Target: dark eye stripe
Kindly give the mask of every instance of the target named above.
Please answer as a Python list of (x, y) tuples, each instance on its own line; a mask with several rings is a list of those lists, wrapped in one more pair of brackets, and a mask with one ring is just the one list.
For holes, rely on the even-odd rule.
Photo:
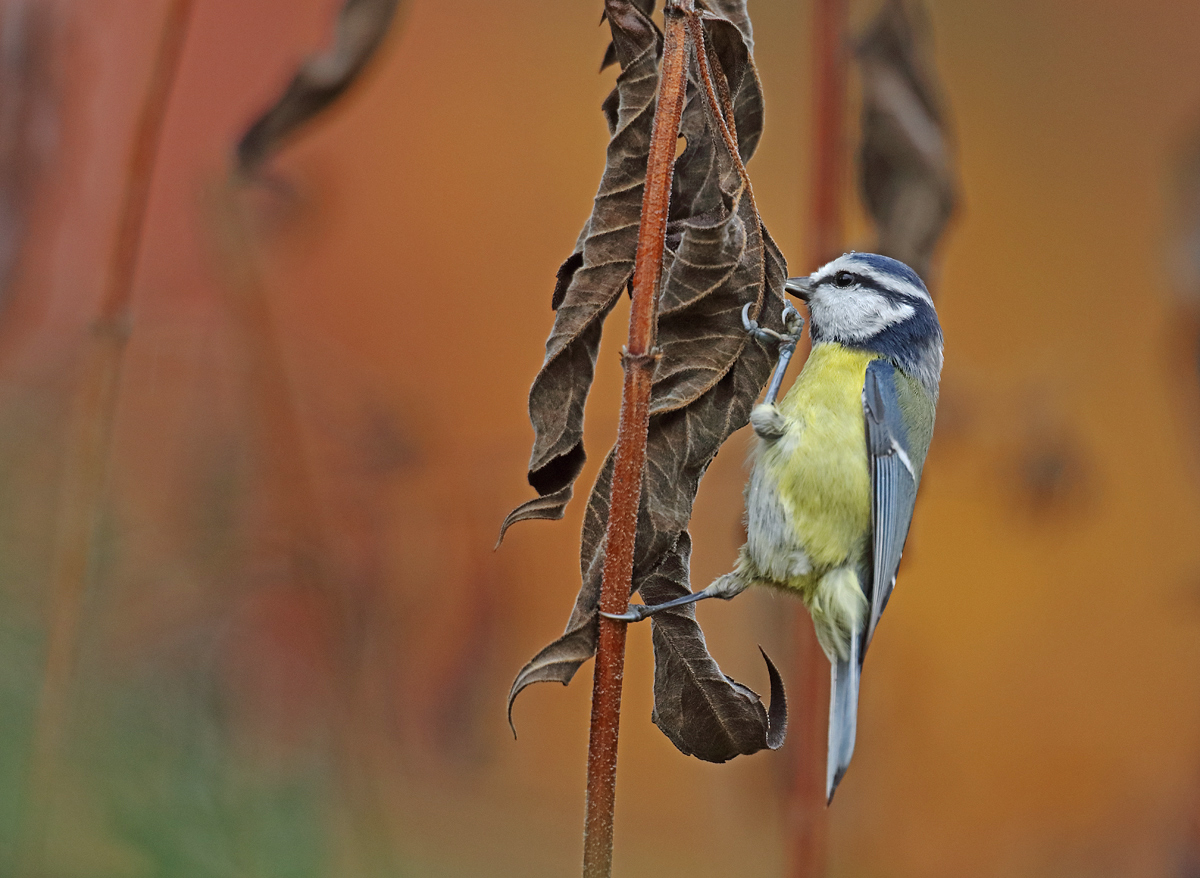
[[(871, 277), (860, 275), (852, 275), (861, 289), (876, 292), (891, 302), (911, 304), (924, 303), (924, 299), (907, 292), (898, 290)], [(835, 276), (833, 285), (837, 286)]]

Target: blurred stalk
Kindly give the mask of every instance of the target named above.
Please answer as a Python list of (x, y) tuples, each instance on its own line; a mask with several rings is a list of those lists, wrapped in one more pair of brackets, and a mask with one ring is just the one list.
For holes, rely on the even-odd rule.
[[(339, 847), (336, 872), (357, 874), (366, 870), (366, 858), (389, 860), (388, 853), (371, 854), (370, 836), (387, 837), (387, 829), (378, 818), (376, 779), (358, 755), (364, 751), (362, 715), (369, 702), (363, 687), (364, 628), (373, 611), (362, 594), (350, 595), (331, 569), (332, 552), (303, 439), (301, 420), (289, 378), (284, 348), (263, 278), (256, 240), (253, 195), (256, 188), (268, 198), (289, 197), (291, 186), (266, 175), (267, 162), (334, 104), (339, 104), (374, 59), (395, 19), (400, 0), (342, 0), (329, 48), (303, 61), (282, 93), (250, 126), (238, 142), (229, 175), (209, 189), (206, 206), (215, 249), (225, 276), (224, 290), (231, 320), (240, 335), (247, 368), (247, 386), (253, 402), (252, 447), (269, 509), (268, 522), (253, 535), (251, 554), (278, 563), (287, 586), (298, 594), (313, 595), (334, 625), (322, 648), (332, 694), (326, 711), (336, 792), (331, 818)], [(313, 680), (312, 690), (319, 691), (321, 681)]]
[[(330, 755), (337, 786), (337, 805), (329, 810), (341, 846), (336, 862), (347, 868), (365, 849), (359, 836), (372, 815), (368, 806), (370, 779), (355, 763), (359, 702), (360, 624), (353, 605), (329, 573), (330, 550), (304, 445), (301, 425), (286, 367), (283, 345), (268, 301), (256, 251), (247, 185), (255, 181), (235, 172), (209, 189), (206, 207), (215, 247), (225, 278), (225, 300), (245, 358), (246, 382), (251, 401), (251, 451), (268, 509), (265, 521), (260, 521), (251, 536), (249, 557), (262, 562), (295, 596), (312, 596), (333, 625), (320, 645), (318, 659), (329, 676), (330, 708), (326, 711), (330, 740)], [(310, 679), (311, 691), (320, 691), (325, 680)]]
[[(289, 584), (314, 590), (325, 600), (340, 604), (335, 591), (327, 585), (328, 576), (324, 570), (328, 552), (294, 398), (285, 363), (284, 352), (266, 294), (253, 246), (252, 219), (245, 214), (252, 209), (245, 199), (244, 178), (233, 174), (210, 193), (208, 207), (225, 280), (226, 304), (240, 338), (246, 369), (245, 379), (251, 398), (254, 463), (263, 480), (263, 492), (270, 504), (271, 523), (255, 537), (253, 553), (281, 559)], [(348, 614), (339, 606), (338, 623), (344, 629)]]
[(130, 320), (132, 289), (141, 248), (148, 200), (166, 113), (182, 53), (193, 0), (170, 0), (147, 92), (137, 119), (126, 174), (126, 184), (99, 314), (93, 326), (84, 366), (83, 382), (76, 396), (62, 484), (62, 495), (49, 591), (47, 654), (34, 728), (27, 784), (27, 796), (17, 859), (17, 875), (40, 875), (57, 764), (65, 736), (71, 680), (77, 654), (83, 600), (93, 565), (106, 488), (114, 422)]
[(809, 234), (812, 245), (808, 255), (812, 270), (842, 254), (843, 248), (842, 198), (846, 168), (845, 106), (848, 59), (848, 21), (847, 0), (814, 0), (812, 29), (814, 70), (813, 170), (811, 198), (812, 213)]
[[(813, 270), (841, 254), (843, 245), (842, 193), (845, 174), (845, 108), (848, 49), (847, 0), (814, 0), (812, 28), (812, 56), (814, 60), (814, 104), (811, 195), (810, 241), (807, 268)], [(789, 833), (790, 875), (794, 878), (818, 878), (827, 872), (827, 811), (824, 792), (827, 737), (827, 661), (814, 634), (812, 623), (805, 610), (799, 610), (795, 619), (800, 743), (796, 756), (786, 818)]]
[[(658, 295), (672, 176), (686, 90), (687, 37), (685, 16), (692, 14), (692, 0), (669, 0), (665, 8), (665, 38), (644, 189), (633, 278), (629, 338), (623, 357), (625, 374), (605, 546), (605, 557), (599, 605), (602, 611), (617, 614), (626, 612), (631, 591), (634, 549), (648, 433), (651, 384), (657, 355), (654, 347)], [(617, 750), (627, 624), (600, 617), (593, 689), (588, 758), (583, 878), (607, 878), (611, 875)]]

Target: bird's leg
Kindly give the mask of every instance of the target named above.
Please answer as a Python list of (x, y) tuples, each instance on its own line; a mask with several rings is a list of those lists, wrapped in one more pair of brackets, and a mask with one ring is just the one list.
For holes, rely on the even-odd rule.
[(616, 621), (637, 622), (663, 610), (676, 608), (708, 598), (717, 596), (709, 593), (709, 589), (705, 589), (699, 592), (692, 593), (657, 605), (650, 606), (643, 604), (630, 604), (628, 610), (622, 614), (612, 614), (601, 611), (599, 615)]
[(760, 326), (749, 317), (749, 303), (744, 307), (742, 313), (742, 322), (747, 332), (760, 341), (776, 341), (779, 345), (777, 363), (766, 392), (763, 404), (772, 405), (776, 400), (782, 381), (801, 335), (803, 326), (803, 318), (790, 302), (786, 302), (783, 311), (783, 321), (787, 330), (782, 334)]
[(620, 614), (611, 614), (600, 611), (600, 615), (616, 621), (637, 622), (663, 610), (676, 608), (708, 598), (719, 598), (727, 600), (744, 590), (749, 584), (735, 572), (720, 577), (705, 589), (656, 605), (630, 604), (627, 612)]

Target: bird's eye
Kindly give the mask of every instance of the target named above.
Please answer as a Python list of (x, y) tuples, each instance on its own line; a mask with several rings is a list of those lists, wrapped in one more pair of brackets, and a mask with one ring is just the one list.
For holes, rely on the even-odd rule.
[(835, 276), (834, 280), (837, 287), (842, 288), (848, 288), (854, 284), (854, 277), (849, 271), (840, 271)]

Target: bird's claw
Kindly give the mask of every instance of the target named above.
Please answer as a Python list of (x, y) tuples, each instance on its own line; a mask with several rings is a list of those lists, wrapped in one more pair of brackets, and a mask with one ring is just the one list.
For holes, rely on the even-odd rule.
[(782, 314), (783, 323), (788, 332), (783, 333), (761, 326), (748, 315), (752, 304), (747, 302), (742, 311), (742, 320), (743, 326), (748, 333), (762, 342), (773, 341), (781, 344), (795, 344), (801, 336), (804, 321), (798, 310), (789, 302), (785, 302)]
[(626, 612), (619, 614), (608, 613), (603, 611), (599, 611), (599, 615), (610, 620), (631, 623), (639, 622), (651, 615), (645, 611), (649, 608), (642, 604), (630, 604)]
[(773, 341), (778, 344), (778, 358), (764, 398), (764, 404), (773, 405), (779, 392), (784, 374), (801, 337), (804, 321), (800, 314), (790, 302), (785, 302), (781, 316), (786, 332), (782, 333), (759, 326), (749, 315), (750, 304), (746, 304), (742, 311), (743, 326), (752, 337), (764, 342)]
[(786, 301), (782, 313), (782, 318), (786, 331), (785, 337), (791, 340), (798, 340), (801, 336), (804, 324), (804, 318), (790, 301)]
[(743, 326), (746, 332), (758, 339), (763, 341), (774, 340), (778, 341), (782, 340), (780, 334), (772, 330), (762, 327), (748, 315), (751, 307), (751, 303), (746, 303), (743, 308), (741, 314)]

